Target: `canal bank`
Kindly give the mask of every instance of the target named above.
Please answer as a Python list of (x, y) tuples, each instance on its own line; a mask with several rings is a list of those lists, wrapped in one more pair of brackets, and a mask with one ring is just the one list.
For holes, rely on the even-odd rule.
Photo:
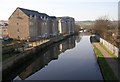
[(97, 60), (97, 61), (99, 65), (103, 76), (105, 81), (111, 81), (118, 82), (120, 76), (119, 75), (119, 68), (120, 64), (119, 63), (119, 59), (116, 57), (110, 54), (103, 46), (104, 45), (101, 45), (97, 39), (96, 40), (95, 36), (91, 36), (90, 39), (91, 42), (93, 46), (94, 50)]

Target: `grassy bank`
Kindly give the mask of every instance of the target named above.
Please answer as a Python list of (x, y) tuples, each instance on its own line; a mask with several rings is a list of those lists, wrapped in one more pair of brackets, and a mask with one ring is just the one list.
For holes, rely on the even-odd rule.
[(110, 67), (105, 59), (102, 54), (99, 50), (100, 49), (97, 49), (94, 45), (94, 50), (99, 64), (103, 77), (106, 82), (111, 81), (109, 80), (114, 80), (114, 82), (118, 80), (117, 79), (115, 75)]

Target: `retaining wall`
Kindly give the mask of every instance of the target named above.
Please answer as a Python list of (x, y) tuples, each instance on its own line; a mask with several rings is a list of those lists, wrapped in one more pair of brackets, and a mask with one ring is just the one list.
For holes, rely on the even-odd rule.
[(108, 47), (108, 51), (109, 50), (114, 54), (116, 54), (114, 55), (118, 57), (119, 55), (119, 48), (118, 48), (105, 40), (101, 38), (100, 39), (100, 43), (102, 43), (107, 49)]

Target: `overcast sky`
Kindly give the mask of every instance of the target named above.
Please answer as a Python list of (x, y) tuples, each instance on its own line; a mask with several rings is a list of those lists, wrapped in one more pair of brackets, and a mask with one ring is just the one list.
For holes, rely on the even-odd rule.
[(38, 11), (42, 13), (45, 13), (51, 16), (55, 16), (59, 17), (64, 16), (70, 16), (76, 18), (74, 19), (78, 21), (89, 20), (94, 20), (99, 17), (107, 15), (105, 16), (107, 16), (111, 19), (117, 20), (118, 16), (118, 1), (120, 0), (1, 0), (0, 3), (0, 20), (7, 20), (8, 18), (17, 7), (20, 7), (29, 9)]

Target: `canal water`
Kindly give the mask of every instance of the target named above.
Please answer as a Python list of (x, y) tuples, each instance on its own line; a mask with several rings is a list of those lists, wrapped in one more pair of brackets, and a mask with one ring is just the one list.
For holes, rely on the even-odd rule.
[(39, 53), (40, 56), (38, 57), (24, 69), (12, 80), (102, 80), (103, 78), (99, 67), (93, 50), (92, 46), (90, 42), (90, 36), (73, 36), (59, 43), (53, 45), (49, 48), (43, 53)]

